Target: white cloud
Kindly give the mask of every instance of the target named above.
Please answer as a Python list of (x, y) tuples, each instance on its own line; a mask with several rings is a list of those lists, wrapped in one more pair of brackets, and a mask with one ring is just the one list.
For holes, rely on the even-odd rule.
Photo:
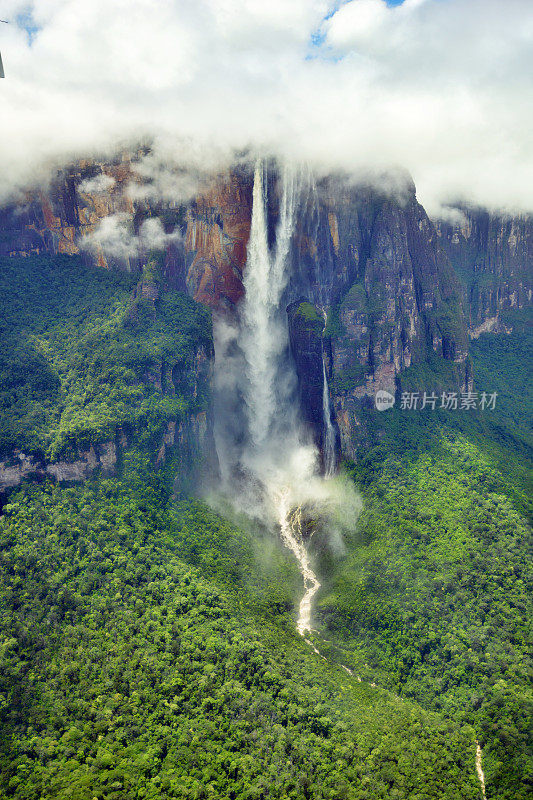
[[(5, 195), (16, 186), (43, 177), (49, 165), (157, 137), (162, 146), (151, 165), (158, 175), (151, 187), (172, 196), (174, 175), (182, 174), (175, 187), (177, 195), (187, 194), (190, 175), (200, 175), (234, 151), (249, 147), (308, 160), (322, 171), (342, 167), (350, 171), (399, 165), (411, 170), (422, 200), (434, 212), (450, 198), (459, 197), (493, 206), (533, 210), (532, 82), (533, 66), (533, 4), (528, 0), (410, 0), (390, 9), (383, 0), (350, 0), (325, 21), (330, 4), (322, 0), (136, 0), (36, 0), (30, 4), (34, 21), (40, 28), (30, 47), (26, 33), (14, 24), (0, 28), (0, 44), (7, 78), (0, 82), (0, 195)], [(27, 4), (11, 1), (5, 14), (18, 12)], [(178, 173), (157, 168), (157, 161), (178, 166)], [(195, 168), (179, 172), (195, 150)], [(325, 40), (318, 48), (310, 43), (318, 30)]]
[(105, 173), (101, 173), (92, 178), (87, 179), (81, 182), (78, 187), (78, 191), (82, 193), (90, 193), (97, 194), (106, 192), (115, 185), (115, 179)]
[(179, 241), (182, 237), (180, 231), (176, 230), (169, 233), (165, 232), (161, 222), (158, 218), (149, 218), (143, 224), (140, 229), (138, 238), (142, 251), (146, 252), (150, 250), (160, 250), (165, 248), (170, 243)]
[(95, 253), (103, 252), (109, 258), (113, 258), (126, 262), (146, 254), (151, 250), (163, 250), (170, 243), (179, 241), (182, 235), (178, 230), (166, 233), (160, 220), (156, 218), (149, 218), (141, 226), (138, 235), (134, 233), (130, 217), (124, 213), (119, 213), (102, 219), (94, 230), (84, 236), (80, 243), (82, 249)]
[(138, 254), (138, 243), (131, 228), (131, 221), (126, 213), (104, 217), (95, 229), (83, 238), (80, 243), (80, 248), (96, 253), (102, 251), (108, 256), (127, 261)]
[(390, 11), (382, 0), (358, 0), (358, 2), (350, 2), (342, 7), (332, 16), (327, 25), (328, 42), (333, 46), (343, 49), (363, 44), (372, 45), (376, 36), (382, 33), (384, 27), (392, 23)]
[(144, 199), (150, 201), (162, 200), (172, 204), (182, 204), (192, 199), (212, 176), (225, 167), (234, 156), (231, 151), (221, 149), (215, 141), (210, 147), (192, 140), (180, 139), (176, 142), (176, 136), (159, 136), (151, 140), (151, 151), (131, 166), (141, 181), (131, 181), (128, 187), (128, 194), (133, 199)]

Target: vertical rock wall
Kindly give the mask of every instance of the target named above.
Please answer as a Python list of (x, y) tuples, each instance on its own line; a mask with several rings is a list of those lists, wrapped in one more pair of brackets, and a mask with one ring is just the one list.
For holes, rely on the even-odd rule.
[[(506, 313), (532, 305), (533, 221), (528, 217), (503, 218), (478, 209), (460, 209), (456, 223), (431, 221), (416, 199), (414, 185), (407, 179), (398, 183), (402, 191), (384, 192), (367, 185), (353, 185), (339, 175), (318, 181), (308, 174), (301, 177), (296, 224), (290, 255), (291, 270), (283, 301), (288, 310), (291, 345), (299, 377), (302, 411), (320, 441), (319, 413), (322, 385), (322, 349), (325, 345), (334, 408), (345, 452), (352, 453), (358, 427), (357, 410), (380, 389), (396, 392), (404, 371), (435, 357), (453, 365), (459, 389), (471, 386), (472, 377), (468, 359), (468, 338), (486, 331), (509, 330)], [(83, 238), (108, 216), (121, 213), (135, 234), (147, 216), (156, 216), (172, 238), (162, 257), (164, 285), (184, 290), (222, 316), (236, 316), (244, 290), (243, 281), (252, 210), (252, 176), (250, 166), (239, 165), (214, 178), (187, 206), (132, 200), (131, 186), (143, 180), (135, 170), (136, 157), (124, 156), (115, 163), (82, 162), (57, 174), (48, 192), (28, 193), (24, 200), (0, 211), (0, 255), (24, 255), (34, 253), (78, 253)], [(269, 165), (267, 183), (268, 233), (271, 247), (280, 206), (276, 165)], [(99, 266), (140, 270), (143, 256), (119, 262), (98, 251), (91, 258)], [(310, 317), (327, 318), (326, 330), (320, 333)], [(307, 320), (295, 311), (307, 303)]]

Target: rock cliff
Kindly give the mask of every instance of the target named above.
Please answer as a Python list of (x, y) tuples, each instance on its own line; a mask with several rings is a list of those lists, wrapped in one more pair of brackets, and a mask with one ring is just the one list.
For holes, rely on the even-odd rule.
[(220, 177), (201, 195), (187, 209), (185, 238), (186, 278), (187, 289), (194, 299), (220, 312), (233, 312), (244, 293), (242, 278), (246, 263), (247, 243), (249, 238), (252, 208), (252, 192), (250, 170), (238, 169)]
[(529, 216), (505, 216), (494, 214), (482, 209), (463, 207), (457, 209), (457, 219), (454, 223), (439, 221), (435, 223), (439, 240), (458, 276), (461, 281), (470, 337), (476, 338), (483, 332), (506, 332), (512, 327), (512, 311), (532, 306), (533, 288), (533, 218)]
[[(395, 191), (384, 191), (369, 185), (355, 185), (339, 175), (318, 181), (307, 175), (300, 175), (295, 228), (291, 247), (288, 282), (283, 301), (288, 310), (290, 342), (298, 376), (303, 416), (315, 432), (318, 443), (322, 434), (323, 355), (343, 450), (353, 456), (358, 436), (360, 408), (371, 404), (377, 389), (398, 393), (406, 371), (435, 358), (452, 366), (456, 389), (471, 388), (472, 376), (468, 355), (468, 339), (486, 331), (508, 330), (511, 324), (505, 314), (532, 304), (533, 222), (529, 217), (504, 218), (478, 209), (457, 209), (455, 222), (431, 221), (417, 200), (414, 185), (407, 179), (398, 181)], [(145, 218), (155, 215), (172, 238), (161, 255), (163, 285), (184, 290), (220, 315), (236, 315), (244, 290), (242, 282), (252, 213), (252, 170), (241, 165), (215, 177), (186, 205), (132, 199), (131, 186), (143, 182), (135, 168), (135, 159), (124, 156), (115, 163), (82, 163), (58, 173), (48, 192), (27, 193), (24, 202), (0, 210), (0, 254), (78, 253), (83, 241), (109, 215), (122, 214), (135, 233)], [(279, 189), (275, 165), (268, 170), (268, 229), (272, 245), (279, 207)], [(101, 250), (85, 255), (101, 266), (141, 271), (145, 253), (120, 261)], [(178, 435), (174, 427), (168, 430), (160, 452)], [(139, 289), (149, 299), (150, 285)]]
[(70, 461), (64, 460), (48, 463), (42, 458), (16, 450), (11, 454), (0, 461), (0, 496), (7, 491), (16, 487), (25, 479), (40, 480), (49, 477), (62, 482), (77, 482), (87, 479), (98, 470), (104, 475), (114, 474), (117, 462), (117, 447), (115, 442), (107, 442), (99, 445), (92, 446), (86, 451), (79, 451), (75, 459)]
[[(309, 184), (300, 208), (292, 255), (292, 274), (287, 293), (328, 316), (323, 342), (333, 393), (334, 405), (344, 453), (353, 455), (359, 432), (358, 410), (372, 401), (377, 390), (384, 389), (394, 394), (400, 386), (402, 372), (413, 365), (426, 361), (431, 353), (454, 364), (458, 384), (462, 389), (470, 384), (466, 325), (461, 302), (461, 288), (448, 259), (439, 242), (435, 228), (416, 199), (414, 186), (409, 182), (401, 195), (391, 196), (367, 186), (352, 186), (339, 179), (331, 179), (320, 185)], [(292, 346), (299, 374), (309, 370), (309, 347)], [(322, 381), (321, 348), (315, 342), (315, 373)], [(306, 417), (311, 417), (319, 439), (322, 422), (310, 406)], [(292, 343), (299, 337), (291, 333)], [(312, 400), (314, 393), (304, 392)]]
[[(59, 171), (51, 179), (46, 189), (27, 191), (23, 196), (0, 210), (0, 255), (21, 256), (44, 253), (73, 255), (79, 253), (81, 240), (93, 231), (101, 220), (115, 214), (129, 215), (133, 219), (135, 209), (127, 188), (135, 178), (129, 157), (123, 156), (114, 163), (82, 162)], [(106, 268), (111, 265), (101, 249), (93, 256), (97, 264)]]
[[(96, 443), (85, 449), (74, 446), (76, 452), (58, 460), (47, 461), (42, 454), (28, 453), (16, 449), (0, 458), (0, 506), (4, 495), (27, 479), (42, 480), (47, 477), (59, 482), (80, 482), (99, 474), (106, 476), (115, 474), (122, 458), (138, 432), (118, 428), (113, 441)], [(176, 472), (175, 490), (179, 492), (194, 484), (202, 471), (217, 468), (211, 418), (207, 410), (184, 413), (181, 417), (169, 420), (159, 439), (153, 444), (155, 468), (161, 467), (169, 457), (176, 456), (178, 468)], [(193, 399), (206, 394), (212, 372), (213, 354), (200, 347), (196, 350), (189, 371), (172, 369), (165, 362), (148, 364), (145, 376), (146, 383), (164, 396), (173, 396), (177, 390)]]
[(125, 154), (115, 163), (81, 162), (57, 172), (46, 190), (27, 191), (22, 198), (0, 209), (0, 256), (26, 256), (34, 254), (84, 254), (88, 261), (104, 268), (116, 268), (140, 273), (148, 254), (140, 250), (136, 255), (112, 246), (107, 250), (98, 246), (98, 238), (92, 240), (91, 249), (84, 248), (87, 240), (107, 218), (118, 216), (130, 236), (134, 237), (148, 217), (158, 219), (166, 233), (176, 234), (166, 243), (162, 261), (163, 274), (167, 285), (188, 291), (197, 301), (224, 312), (235, 306), (243, 295), (242, 275), (246, 261), (246, 247), (249, 235), (251, 214), (251, 176), (247, 168), (237, 168), (212, 180), (201, 193), (185, 206), (175, 202), (154, 202), (149, 199), (135, 199), (136, 191), (143, 186), (143, 177), (135, 170), (141, 154), (133, 158)]

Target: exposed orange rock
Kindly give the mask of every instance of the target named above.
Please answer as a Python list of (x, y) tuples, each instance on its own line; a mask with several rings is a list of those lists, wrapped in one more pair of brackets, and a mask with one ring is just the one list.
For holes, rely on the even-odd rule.
[(295, 234), (298, 244), (298, 248), (301, 253), (304, 254), (308, 253), (313, 259), (317, 259), (318, 255), (318, 250), (316, 242), (309, 236), (296, 230)]
[(103, 252), (100, 247), (98, 252), (97, 259), (97, 266), (102, 268), (109, 269), (109, 266), (106, 260)]
[(60, 219), (54, 215), (52, 210), (52, 206), (48, 198), (43, 194), (41, 194), (41, 205), (43, 217), (46, 224), (49, 229), (55, 228), (60, 226)]
[(251, 185), (241, 175), (231, 172), (217, 178), (188, 211), (185, 250), (195, 255), (187, 273), (187, 283), (195, 299), (219, 311), (235, 306), (244, 294), (242, 279), (247, 257), (247, 245), (250, 233), (251, 217)]
[[(184, 240), (178, 247), (167, 246), (165, 267), (170, 285), (185, 286), (198, 302), (220, 311), (234, 308), (244, 293), (242, 278), (246, 260), (251, 221), (251, 180), (245, 171), (233, 170), (214, 178), (198, 198), (190, 204), (186, 214)], [(58, 175), (47, 192), (27, 193), (27, 217), (14, 233), (14, 254), (27, 255), (41, 252), (79, 254), (84, 237), (93, 232), (104, 218), (116, 214), (124, 214), (133, 226), (138, 211), (147, 208), (142, 201), (133, 201), (128, 190), (132, 183), (143, 183), (127, 158), (118, 164), (81, 161)], [(112, 179), (111, 185), (102, 191), (79, 191), (83, 181), (103, 174)], [(94, 264), (109, 269), (109, 258), (100, 248), (93, 254)]]
[(336, 254), (338, 255), (339, 251), (340, 244), (339, 237), (338, 222), (336, 214), (332, 212), (328, 212), (328, 220), (330, 231), (331, 237)]

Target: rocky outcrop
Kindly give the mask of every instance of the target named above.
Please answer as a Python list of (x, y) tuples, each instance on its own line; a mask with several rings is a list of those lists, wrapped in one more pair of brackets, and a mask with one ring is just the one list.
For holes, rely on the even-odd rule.
[(289, 305), (288, 312), (289, 332), (291, 351), (294, 360), (298, 381), (298, 390), (301, 408), (304, 419), (318, 435), (319, 445), (322, 433), (323, 409), (323, 399), (322, 334), (325, 323), (324, 318), (310, 302), (295, 303)]
[(174, 490), (176, 494), (189, 491), (203, 482), (203, 479), (218, 474), (218, 464), (211, 416), (206, 410), (195, 414), (190, 414), (180, 421), (173, 420), (168, 422), (155, 461), (155, 467), (158, 468), (164, 465), (169, 456), (175, 457), (173, 462), (174, 468)]
[(219, 177), (188, 209), (185, 239), (185, 246), (187, 265), (186, 285), (189, 292), (195, 299), (220, 312), (233, 312), (244, 293), (242, 279), (246, 263), (247, 247), (250, 231), (252, 204), (252, 186), (250, 170), (239, 168)]
[(177, 467), (174, 488), (177, 493), (195, 486), (204, 474), (216, 474), (218, 467), (214, 437), (212, 416), (208, 401), (213, 373), (214, 351), (201, 344), (196, 349), (186, 369), (176, 367), (164, 361), (150, 364), (147, 368), (144, 378), (158, 392), (167, 397), (182, 394), (188, 397), (192, 407), (197, 406), (198, 410), (192, 410), (184, 413), (178, 418), (168, 420), (161, 437), (154, 449), (154, 468), (161, 468), (170, 456), (174, 459)]
[(124, 153), (115, 163), (81, 162), (59, 171), (46, 190), (29, 191), (14, 203), (0, 210), (0, 256), (82, 254), (87, 262), (102, 267), (140, 273), (150, 254), (142, 251), (142, 242), (137, 240), (138, 252), (120, 252), (120, 247), (104, 251), (92, 235), (105, 218), (117, 216), (133, 240), (146, 220), (155, 217), (160, 221), (164, 232), (169, 233), (162, 262), (162, 276), (166, 286), (189, 292), (197, 301), (223, 312), (234, 309), (244, 292), (242, 281), (251, 216), (251, 173), (246, 167), (238, 167), (215, 177), (187, 207), (170, 201), (154, 202), (142, 197), (145, 180), (135, 168), (143, 153), (131, 157)]
[[(291, 277), (287, 291), (292, 347), (301, 384), (301, 394), (305, 418), (314, 420), (318, 403), (318, 386), (322, 384), (322, 347), (327, 356), (335, 411), (344, 453), (352, 455), (360, 432), (359, 413), (361, 407), (372, 402), (377, 391), (383, 389), (395, 394), (399, 386), (399, 376), (408, 368), (424, 362), (432, 355), (453, 364), (458, 388), (465, 388), (470, 382), (466, 324), (461, 304), (461, 288), (446, 254), (440, 246), (435, 228), (416, 199), (414, 186), (407, 184), (403, 196), (389, 197), (369, 187), (348, 185), (339, 179), (331, 179), (318, 186), (310, 185), (303, 189), (293, 246)], [(296, 299), (300, 303), (308, 302), (317, 317), (326, 312), (327, 320), (323, 343), (292, 331), (291, 308)], [(315, 421), (316, 439), (320, 438), (320, 425)]]
[[(126, 188), (135, 178), (130, 157), (126, 154), (112, 163), (83, 161), (59, 171), (46, 189), (29, 191), (14, 203), (0, 210), (0, 256), (23, 256), (45, 254), (79, 254), (82, 240), (93, 232), (102, 219), (117, 214), (123, 214), (133, 219), (135, 207)], [(118, 266), (130, 268), (128, 263), (123, 260), (118, 264), (101, 250), (97, 250), (90, 258), (101, 267)]]
[[(212, 421), (206, 400), (209, 396), (213, 365), (213, 351), (205, 345), (197, 345), (188, 364), (172, 365), (165, 361), (148, 363), (143, 379), (150, 389), (169, 397), (178, 393), (188, 399), (190, 410), (186, 410), (178, 417), (168, 420), (158, 440), (154, 441), (151, 446), (154, 468), (161, 468), (170, 457), (175, 458), (177, 469), (175, 488), (177, 492), (193, 486), (200, 475), (201, 470), (213, 471), (217, 469)], [(85, 449), (75, 446), (69, 456), (48, 462), (42, 455), (24, 453), (18, 449), (0, 458), (0, 499), (18, 486), (25, 480), (41, 481), (48, 478), (61, 483), (80, 482), (97, 475), (110, 476), (117, 473), (123, 455), (136, 440), (138, 431), (118, 428), (113, 440), (94, 444)]]
[(456, 208), (456, 222), (435, 221), (435, 225), (440, 242), (462, 283), (464, 302), (470, 336), (476, 338), (484, 332), (509, 332), (512, 328), (512, 312), (521, 309), (533, 306), (533, 217), (524, 215), (512, 217), (494, 214), (482, 209), (463, 207)]
[(50, 463), (46, 463), (43, 459), (33, 455), (29, 455), (17, 450), (7, 457), (0, 461), (0, 495), (18, 486), (25, 479), (42, 480), (48, 477), (60, 482), (77, 482), (85, 480), (98, 472), (106, 476), (114, 474), (117, 463), (117, 442), (111, 441), (92, 446), (87, 451), (79, 450), (74, 460), (61, 460)]
[[(42, 457), (17, 450), (0, 460), (0, 499), (26, 480), (41, 481), (48, 478), (60, 483), (81, 482), (97, 475), (110, 476), (116, 474), (120, 458), (131, 442), (131, 438), (120, 430), (116, 440), (93, 445), (87, 450), (79, 450), (72, 460), (63, 459), (47, 463)], [(170, 455), (176, 455), (178, 468), (174, 488), (178, 492), (195, 484), (200, 470), (213, 471), (217, 467), (211, 419), (207, 411), (186, 414), (183, 419), (169, 421), (157, 447), (154, 462), (156, 468), (162, 467)]]

